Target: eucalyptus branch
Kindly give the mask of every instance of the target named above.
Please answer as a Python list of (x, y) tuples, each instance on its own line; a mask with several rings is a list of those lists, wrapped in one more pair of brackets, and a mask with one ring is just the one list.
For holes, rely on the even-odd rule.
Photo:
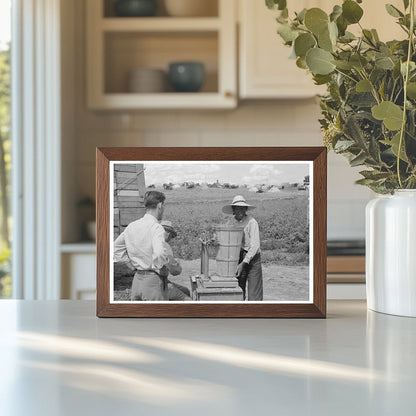
[(393, 99), (394, 97), (393, 98), (394, 94), (394, 91), (396, 87), (397, 82), (398, 81), (394, 80), (392, 90), (390, 95), (389, 100), (395, 102)]
[(335, 68), (335, 71), (342, 75), (351, 80), (355, 83), (357, 83), (357, 80), (347, 74), (343, 73), (342, 71), (337, 68)]
[(365, 79), (370, 85), (372, 94), (378, 105), (381, 101), (377, 91), (374, 85), (369, 78), (364, 68), (362, 66), (362, 71), (360, 71), (360, 74), (364, 80)]
[(399, 98), (399, 97), (403, 90), (403, 88), (400, 88), (395, 97), (394, 98), (393, 102), (396, 103)]
[(406, 71), (404, 77), (404, 85), (403, 89), (404, 93), (403, 108), (403, 113), (398, 150), (397, 159), (397, 172), (399, 185), (402, 189), (403, 187), (400, 170), (400, 159), (404, 138), (406, 123), (407, 97), (407, 85), (409, 78), (409, 71), (412, 54), (413, 45), (414, 29), (414, 0), (410, 0), (409, 4), (410, 8), (410, 26), (409, 33), (408, 50), (406, 64)]

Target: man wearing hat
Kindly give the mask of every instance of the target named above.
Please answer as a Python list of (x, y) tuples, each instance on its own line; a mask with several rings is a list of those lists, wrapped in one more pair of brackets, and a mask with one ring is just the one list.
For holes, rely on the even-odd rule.
[[(239, 262), (236, 272), (236, 276), (243, 291), (243, 298), (249, 301), (259, 301), (263, 300), (263, 283), (261, 262), (260, 253), (260, 244), (259, 227), (257, 221), (251, 216), (246, 213), (252, 210), (256, 207), (248, 204), (243, 196), (237, 194), (234, 198), (231, 204), (225, 205), (222, 210), (225, 214), (234, 215), (228, 224), (242, 226), (244, 230), (242, 245)], [(246, 285), (247, 287), (247, 297), (246, 294)]]
[[(173, 226), (171, 222), (172, 221), (164, 220), (160, 222), (163, 227), (165, 231), (165, 241), (164, 245), (165, 251), (168, 257), (168, 261), (165, 267), (170, 274), (174, 276), (178, 275), (182, 272), (182, 268), (178, 261), (174, 258), (172, 249), (170, 245), (169, 246), (169, 241), (176, 237), (177, 235), (176, 231)], [(179, 284), (173, 282), (168, 279), (167, 281), (168, 285), (168, 299), (171, 301), (185, 301), (192, 300), (190, 296), (190, 291), (185, 287)]]

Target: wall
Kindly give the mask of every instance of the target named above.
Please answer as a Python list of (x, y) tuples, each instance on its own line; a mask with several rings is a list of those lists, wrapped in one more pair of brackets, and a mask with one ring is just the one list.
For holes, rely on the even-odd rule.
[[(73, 31), (74, 39), (66, 39), (67, 44), (63, 48), (63, 61), (68, 66), (63, 68), (64, 102), (68, 99), (66, 106), (70, 115), (64, 136), (65, 143), (63, 149), (64, 189), (63, 218), (75, 210), (76, 201), (85, 196), (93, 196), (95, 191), (95, 147), (100, 146), (286, 146), (302, 146), (321, 145), (321, 135), (318, 122), (319, 108), (315, 100), (265, 101), (251, 101), (241, 102), (238, 108), (232, 111), (157, 111), (123, 112), (93, 112), (86, 109), (85, 102), (85, 29), (83, 0), (74, 0), (74, 13), (75, 27), (64, 27), (64, 32)], [(372, 198), (372, 193), (365, 188), (354, 185), (354, 180), (358, 179), (358, 169), (351, 169), (342, 157), (330, 153), (328, 163), (328, 238), (355, 238), (364, 236), (364, 207), (368, 199)], [(73, 227), (67, 225), (63, 230), (63, 241), (67, 242), (77, 238)]]

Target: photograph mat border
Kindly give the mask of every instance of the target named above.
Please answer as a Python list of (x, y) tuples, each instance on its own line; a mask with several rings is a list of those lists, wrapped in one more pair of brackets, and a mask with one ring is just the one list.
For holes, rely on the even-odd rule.
[[(309, 161), (285, 160), (281, 161), (277, 160), (273, 161), (239, 161), (219, 161), (209, 160), (199, 161), (187, 160), (163, 161), (151, 160), (119, 161), (113, 160), (109, 162), (110, 204), (110, 224), (109, 265), (110, 293), (109, 304), (143, 304), (143, 301), (114, 301), (114, 265), (113, 261), (114, 237), (114, 165), (119, 164), (211, 164), (238, 164), (275, 165), (280, 164), (295, 165), (297, 164), (308, 165), (310, 179), (310, 183), (308, 192), (309, 202), (308, 206), (309, 222), (309, 263), (308, 267), (309, 275), (309, 298), (305, 301), (273, 301), (269, 300), (265, 301), (250, 301), (250, 304), (314, 304), (314, 253), (313, 236), (314, 212), (313, 207), (314, 183), (313, 176), (314, 170), (313, 161)], [(188, 301), (147, 301), (148, 304), (185, 304), (194, 303), (197, 301), (192, 300)], [(246, 304), (248, 301), (198, 301), (198, 303), (211, 304)]]

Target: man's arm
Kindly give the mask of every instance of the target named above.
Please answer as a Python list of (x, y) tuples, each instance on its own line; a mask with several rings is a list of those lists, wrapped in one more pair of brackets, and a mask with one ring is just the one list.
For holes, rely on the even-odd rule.
[(113, 258), (114, 262), (120, 262), (131, 261), (128, 257), (127, 250), (125, 242), (125, 235), (123, 231), (117, 238), (114, 242), (114, 256)]
[(252, 218), (247, 225), (248, 229), (249, 241), (249, 248), (243, 260), (244, 263), (249, 264), (253, 257), (259, 252), (260, 248), (260, 242), (259, 227), (257, 221), (253, 218)]
[(182, 268), (180, 264), (174, 257), (172, 249), (170, 245), (166, 242), (163, 243), (164, 247), (168, 260), (167, 264), (165, 265), (167, 269), (171, 275), (175, 276), (179, 275), (182, 271)]
[(131, 262), (131, 261), (128, 255), (126, 245), (125, 238), (125, 234), (123, 231), (117, 238), (114, 242), (114, 252), (113, 259), (115, 263), (122, 263), (127, 265), (131, 270), (135, 269)]
[(159, 271), (163, 266), (167, 265), (168, 261), (168, 256), (165, 249), (164, 245), (165, 239), (165, 232), (163, 228), (160, 224), (155, 224), (152, 228), (152, 262), (155, 268)]

